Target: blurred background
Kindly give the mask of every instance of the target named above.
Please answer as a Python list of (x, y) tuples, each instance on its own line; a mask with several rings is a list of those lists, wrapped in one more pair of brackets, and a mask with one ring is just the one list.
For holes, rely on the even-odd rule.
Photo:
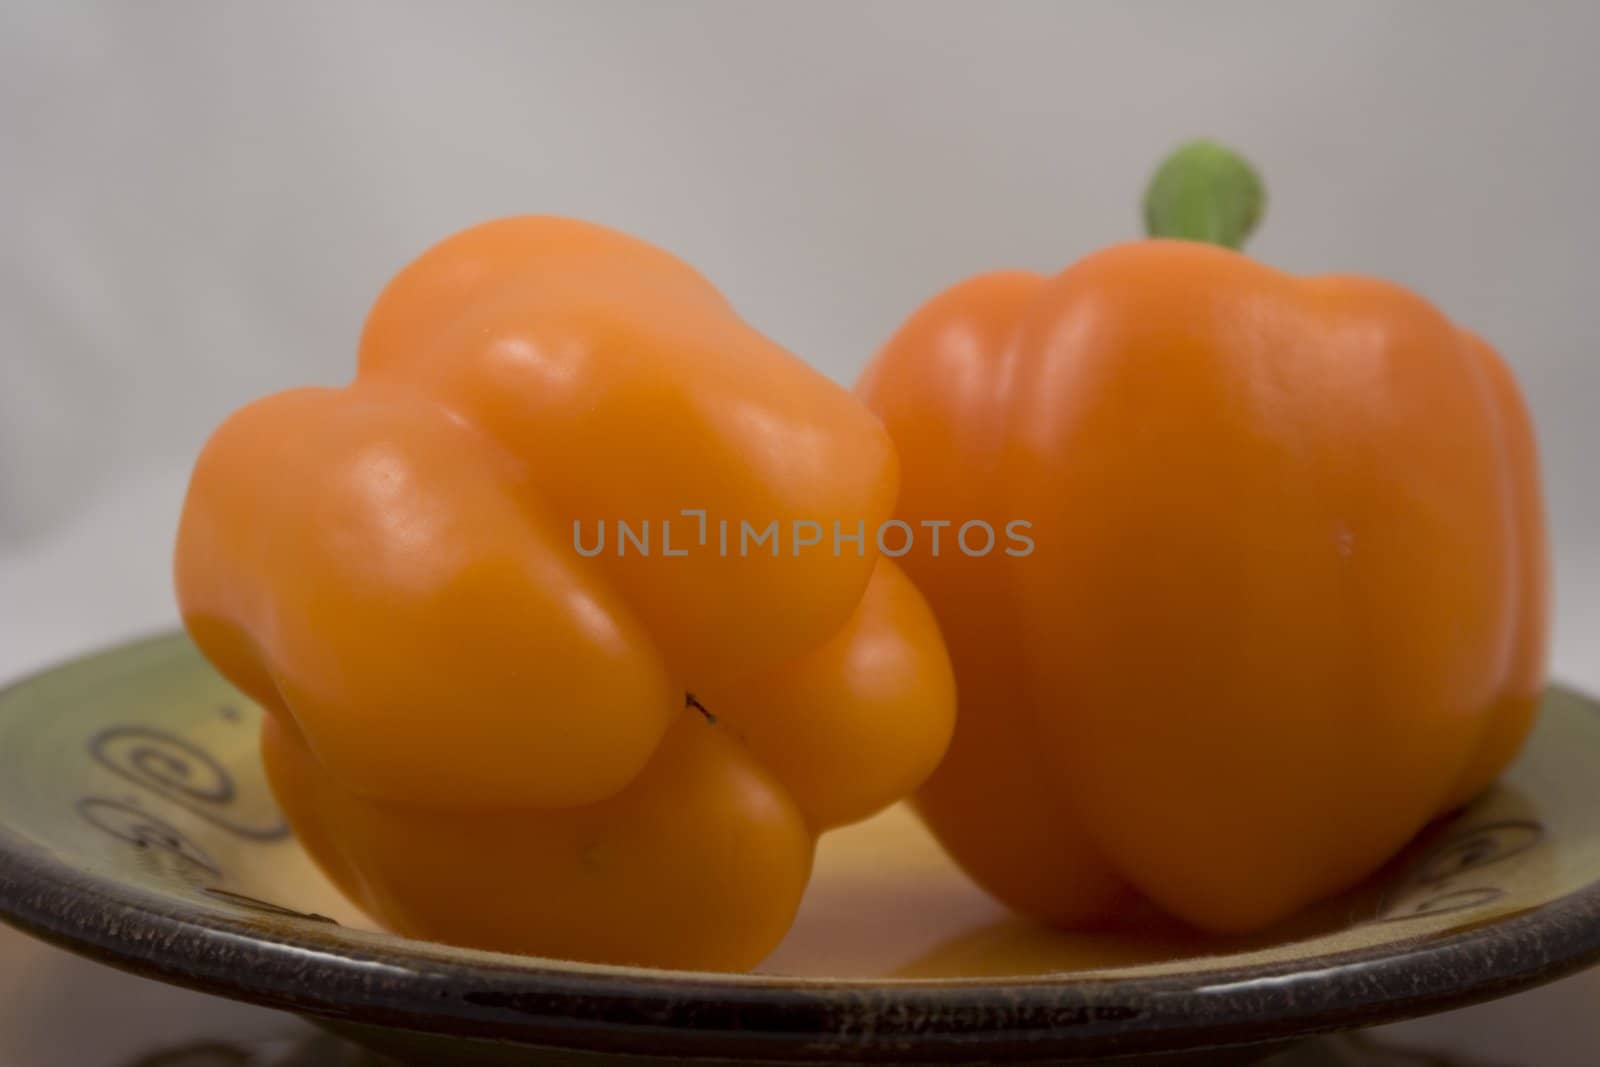
[[(1555, 673), (1600, 691), (1600, 498), (1596, 494), (1600, 244), (1595, 50), (1600, 6), (1590, 3), (770, 3), (66, 3), (8, 0), (0, 21), (0, 679), (98, 644), (175, 623), (167, 565), (187, 469), (208, 431), (235, 407), (270, 389), (346, 380), (366, 307), (389, 276), (433, 241), (476, 221), (517, 212), (572, 214), (618, 227), (670, 248), (709, 275), (753, 324), (845, 383), (906, 314), (941, 287), (979, 270), (1010, 266), (1053, 271), (1100, 245), (1139, 235), (1137, 202), (1152, 165), (1179, 140), (1202, 133), (1237, 145), (1260, 166), (1272, 198), (1252, 253), (1292, 272), (1367, 272), (1410, 284), (1497, 346), (1520, 377), (1539, 425), (1556, 557)], [(1546, 1029), (1526, 1017), (1509, 1041), (1524, 1049)]]

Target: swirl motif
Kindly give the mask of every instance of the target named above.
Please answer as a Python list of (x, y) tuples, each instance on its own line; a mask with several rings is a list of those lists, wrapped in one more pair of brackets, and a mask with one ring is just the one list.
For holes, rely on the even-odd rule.
[(1538, 845), (1545, 838), (1542, 824), (1531, 820), (1513, 819), (1473, 827), (1433, 848), (1385, 901), (1375, 921), (1386, 922), (1406, 920), (1480, 908), (1502, 899), (1507, 891), (1491, 883), (1493, 879), (1469, 879), (1477, 884), (1461, 885), (1465, 877), (1526, 852)]
[(1380, 918), (1380, 923), (1434, 916), (1479, 908), (1495, 902), (1505, 896), (1505, 891), (1497, 887), (1484, 886), (1459, 889), (1399, 901)]
[(1541, 824), (1528, 820), (1506, 820), (1472, 828), (1431, 852), (1413, 878), (1417, 884), (1427, 886), (1440, 885), (1452, 877), (1496, 863), (1531, 849), (1543, 839), (1544, 833)]
[(269, 826), (253, 826), (232, 820), (223, 811), (237, 799), (237, 788), (227, 769), (208, 753), (186, 739), (146, 726), (130, 725), (105, 728), (90, 739), (88, 749), (93, 759), (117, 775), (176, 804), (224, 830), (252, 840), (269, 841), (287, 837), (290, 828), (281, 820)]
[(78, 801), (77, 810), (87, 822), (116, 839), (124, 841), (142, 850), (155, 850), (214, 877), (221, 877), (222, 873), (206, 852), (169, 823), (138, 808), (135, 804), (99, 797), (89, 797)]

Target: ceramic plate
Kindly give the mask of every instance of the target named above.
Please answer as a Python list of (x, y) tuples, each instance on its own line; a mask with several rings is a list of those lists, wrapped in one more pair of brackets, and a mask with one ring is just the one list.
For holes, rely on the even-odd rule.
[(456, 949), (380, 933), (343, 902), (312, 866), (282, 821), (264, 784), (255, 747), (259, 711), (212, 672), (182, 635), (166, 635), (99, 653), (24, 681), (0, 693), (0, 914), (36, 935), (141, 974), (309, 1015), (377, 1047), (456, 1064), (666, 1056), (769, 1062), (1028, 1062), (1100, 1059), (1112, 1055), (1249, 1058), (1272, 1043), (1454, 1007), (1542, 982), (1600, 960), (1600, 705), (1567, 690), (1550, 692), (1535, 738), (1501, 785), (1457, 817), (1435, 826), (1371, 883), (1265, 936), (1223, 942), (1169, 929), (1134, 938), (1056, 933), (1009, 916), (962, 877), (903, 808), (823, 838), (812, 888), (792, 933), (756, 975), (722, 975), (605, 967)]

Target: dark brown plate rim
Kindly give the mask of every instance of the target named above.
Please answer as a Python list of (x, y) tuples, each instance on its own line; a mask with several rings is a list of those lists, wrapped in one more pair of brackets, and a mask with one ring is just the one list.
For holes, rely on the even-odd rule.
[[(1075, 978), (1069, 975), (976, 980), (805, 980), (598, 968), (569, 969), (482, 954), (413, 954), (350, 943), (317, 931), (313, 922), (267, 924), (182, 906), (178, 899), (87, 874), (0, 825), (0, 917), (33, 936), (133, 973), (215, 994), (336, 1021), (566, 1050), (770, 1062), (914, 1063), (1071, 1060), (1261, 1043), (1409, 1018), (1530, 988), (1600, 961), (1600, 881), (1526, 912), (1452, 933), (1267, 964), (1128, 978)], [(46, 673), (46, 669), (0, 690), (0, 696)], [(1568, 689), (1567, 693), (1599, 713), (1595, 700)], [(134, 640), (89, 655), (130, 648)]]

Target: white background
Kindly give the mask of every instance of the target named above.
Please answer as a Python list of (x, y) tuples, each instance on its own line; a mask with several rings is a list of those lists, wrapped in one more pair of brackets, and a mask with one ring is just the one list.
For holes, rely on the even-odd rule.
[(977, 270), (1012, 265), (1053, 271), (1099, 245), (1137, 235), (1137, 196), (1154, 161), (1180, 138), (1207, 133), (1240, 145), (1264, 171), (1273, 199), (1253, 253), (1293, 271), (1361, 271), (1405, 281), (1498, 345), (1522, 380), (1540, 424), (1557, 558), (1556, 664), (1561, 674), (1600, 689), (1600, 516), (1591, 407), (1600, 392), (1600, 146), (1596, 135), (1598, 6), (1469, 3), (1119, 4), (648, 4), (109, 3), (85, 6), (12, 0), (0, 16), (0, 676), (122, 634), (173, 622), (167, 557), (186, 468), (209, 429), (246, 399), (289, 384), (345, 380), (366, 306), (389, 275), (429, 243), (471, 222), (514, 212), (570, 213), (633, 231), (682, 255), (720, 284), (749, 319), (827, 373), (847, 382), (901, 318), (938, 289)]
[[(1593, 406), (1600, 393), (1600, 146), (1595, 115), (1600, 4), (1467, 3), (631, 4), (111, 3), (85, 6), (14, 0), (0, 9), (0, 677), (99, 643), (173, 623), (167, 558), (187, 467), (207, 431), (235, 407), (268, 389), (347, 378), (365, 308), (387, 276), (431, 242), (471, 222), (518, 211), (574, 214), (632, 231), (678, 252), (720, 284), (749, 319), (832, 376), (847, 382), (902, 317), (943, 285), (987, 267), (1059, 268), (1092, 248), (1137, 234), (1137, 196), (1153, 162), (1180, 138), (1208, 133), (1241, 146), (1265, 172), (1273, 200), (1252, 252), (1289, 270), (1372, 272), (1411, 284), (1499, 346), (1522, 380), (1540, 425), (1557, 562), (1556, 673), (1600, 691), (1600, 519)], [(1549, 1032), (1535, 1009), (1523, 1009), (1521, 1032), (1494, 1029), (1513, 1054)]]

